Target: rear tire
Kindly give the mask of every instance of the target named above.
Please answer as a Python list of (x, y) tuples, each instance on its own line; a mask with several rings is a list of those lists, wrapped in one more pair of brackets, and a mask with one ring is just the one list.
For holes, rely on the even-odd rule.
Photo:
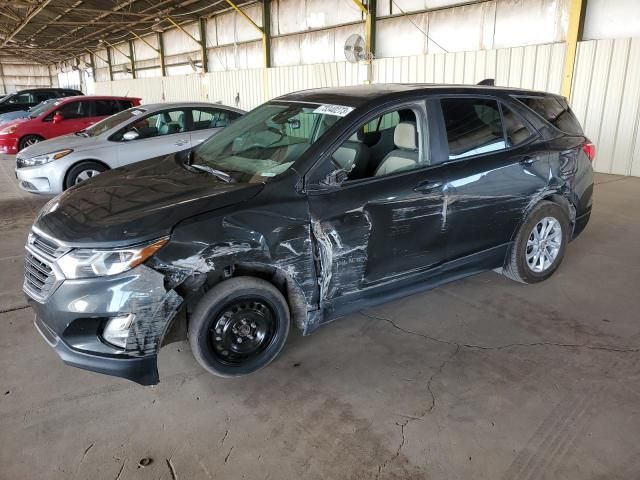
[(64, 187), (65, 190), (75, 185), (91, 178), (109, 169), (107, 167), (100, 163), (93, 161), (86, 161), (78, 164), (71, 168), (67, 174)]
[(290, 314), (287, 302), (279, 290), (265, 280), (247, 276), (233, 278), (222, 282), (213, 288), (201, 299), (189, 321), (188, 337), (194, 357), (203, 368), (213, 375), (224, 377), (235, 377), (250, 374), (268, 365), (281, 351), (286, 341), (290, 326)]
[(502, 271), (504, 275), (516, 281), (527, 284), (540, 282), (547, 279), (557, 270), (563, 259), (570, 236), (571, 225), (567, 214), (564, 209), (557, 204), (549, 201), (542, 201), (533, 208), (520, 228), (513, 243), (505, 266)]
[(40, 142), (44, 140), (45, 139), (37, 135), (28, 135), (20, 139), (19, 144), (19, 151), (20, 151), (30, 146)]

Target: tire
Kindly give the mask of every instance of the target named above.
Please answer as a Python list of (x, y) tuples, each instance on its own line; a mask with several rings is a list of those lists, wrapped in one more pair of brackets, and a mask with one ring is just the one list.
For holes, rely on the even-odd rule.
[(71, 168), (66, 175), (64, 188), (65, 190), (85, 180), (93, 177), (109, 169), (107, 167), (99, 162), (91, 161), (84, 161)]
[(43, 138), (37, 135), (28, 135), (20, 139), (19, 144), (19, 151), (20, 151), (32, 145), (40, 142), (44, 140)]
[[(556, 203), (543, 201), (534, 207), (521, 226), (509, 252), (505, 266), (502, 271), (504, 275), (516, 281), (527, 284), (537, 283), (547, 279), (556, 271), (563, 259), (570, 236), (570, 222), (566, 211)], [(543, 235), (548, 229), (548, 236)], [(541, 253), (536, 258), (537, 251)]]
[(267, 281), (252, 277), (245, 276), (232, 278), (219, 284), (212, 289), (201, 299), (189, 321), (188, 337), (194, 357), (203, 368), (213, 375), (224, 377), (235, 377), (250, 374), (266, 366), (277, 356), (284, 346), (290, 329), (290, 314), (287, 302), (279, 290)]

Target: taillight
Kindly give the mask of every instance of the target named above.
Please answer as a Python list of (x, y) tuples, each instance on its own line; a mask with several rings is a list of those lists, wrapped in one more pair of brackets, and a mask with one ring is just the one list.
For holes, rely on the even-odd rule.
[(592, 143), (589, 141), (582, 145), (583, 150), (588, 157), (592, 163), (594, 159), (596, 154), (596, 146)]

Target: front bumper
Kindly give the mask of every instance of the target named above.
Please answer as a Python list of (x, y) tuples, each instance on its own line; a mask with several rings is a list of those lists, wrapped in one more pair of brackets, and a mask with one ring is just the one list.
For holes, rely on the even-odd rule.
[(10, 135), (0, 135), (0, 153), (13, 155), (18, 153), (18, 138)]
[(15, 173), (19, 183), (20, 188), (31, 193), (46, 194), (60, 194), (63, 190), (63, 177), (70, 164), (66, 158), (60, 160), (51, 162), (41, 165), (30, 167), (16, 168)]
[(37, 316), (34, 321), (35, 327), (47, 342), (55, 351), (65, 364), (94, 372), (115, 376), (131, 380), (142, 385), (156, 385), (159, 381), (159, 376), (157, 368), (157, 359), (156, 355), (134, 358), (116, 358), (90, 354), (78, 351), (70, 347), (63, 341)]
[[(173, 290), (165, 290), (164, 275), (143, 264), (129, 271), (115, 276), (75, 280), (63, 280), (44, 298), (36, 298), (29, 288), (24, 289), (36, 317), (36, 327), (65, 363), (83, 369), (129, 379), (143, 385), (157, 384), (159, 380), (156, 361), (158, 351), (164, 335), (182, 303), (182, 298)], [(136, 314), (129, 333), (125, 350), (106, 343), (101, 335), (108, 318), (130, 313)]]

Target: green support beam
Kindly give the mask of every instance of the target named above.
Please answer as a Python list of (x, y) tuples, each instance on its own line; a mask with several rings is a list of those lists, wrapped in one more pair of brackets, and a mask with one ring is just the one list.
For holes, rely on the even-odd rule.
[(112, 60), (111, 52), (109, 47), (106, 48), (107, 56), (107, 64), (109, 77), (110, 81), (113, 81), (113, 77)]
[(206, 37), (206, 19), (201, 17), (199, 21), (200, 35), (200, 40), (202, 63), (202, 68), (205, 73), (209, 71), (208, 66), (207, 42)]
[(264, 64), (265, 68), (271, 68), (271, 21), (270, 0), (263, 0), (262, 25), (262, 30), (263, 54)]
[(157, 35), (158, 35), (158, 46), (160, 61), (161, 75), (162, 77), (166, 76), (166, 70), (165, 51), (163, 39), (163, 35), (160, 31)]
[(134, 50), (134, 44), (132, 40), (129, 40), (129, 48), (130, 56), (129, 54), (130, 65), (132, 77), (133, 79), (137, 78), (136, 73), (135, 59)]

